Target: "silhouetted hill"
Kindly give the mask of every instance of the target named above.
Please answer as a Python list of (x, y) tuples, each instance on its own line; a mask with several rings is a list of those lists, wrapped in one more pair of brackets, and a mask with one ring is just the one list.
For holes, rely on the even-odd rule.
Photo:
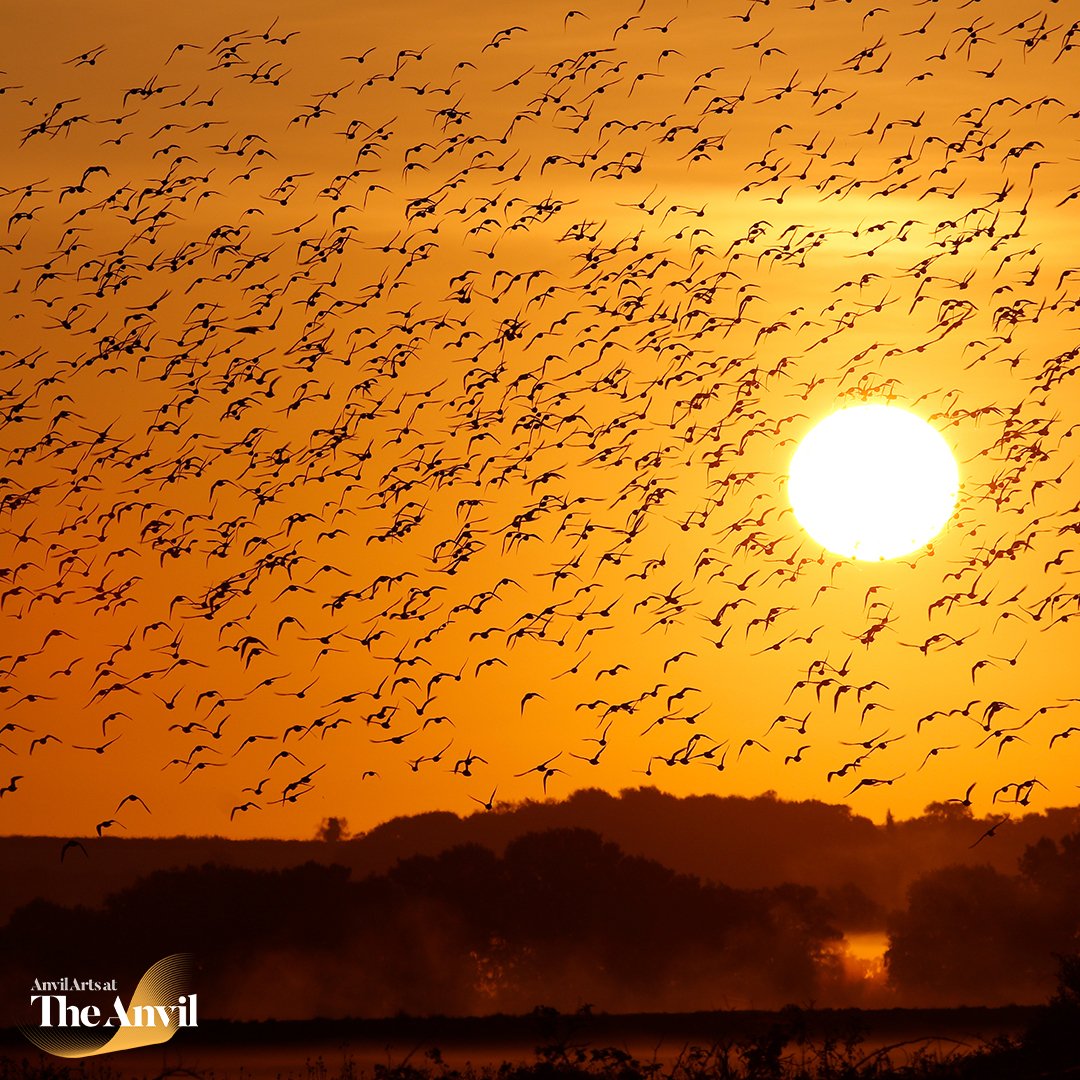
[(0, 932), (6, 986), (0, 988), (0, 1010), (17, 1017), (36, 972), (65, 971), (76, 954), (81, 970), (105, 971), (133, 986), (148, 956), (186, 951), (198, 953), (207, 1014), (235, 1018), (480, 1014), (491, 1011), (522, 1012), (544, 1001), (566, 1011), (589, 1001), (611, 1011), (677, 1011), (742, 1002), (776, 1008), (791, 1001), (818, 1000), (839, 978), (832, 950), (841, 937), (813, 889), (791, 885), (743, 891), (674, 872), (652, 860), (629, 855), (588, 829), (533, 832), (511, 842), (500, 856), (480, 845), (462, 845), (435, 856), (413, 856), (386, 873), (355, 877), (344, 867), (313, 864), (275, 872), (212, 866), (152, 873), (109, 897), (102, 907), (63, 907), (38, 900), (19, 908)]
[(36, 897), (64, 904), (98, 904), (110, 893), (155, 870), (215, 864), (256, 870), (283, 869), (311, 861), (349, 866), (355, 876), (385, 872), (405, 857), (437, 854), (463, 844), (479, 844), (501, 854), (510, 842), (528, 833), (560, 828), (587, 828), (616, 843), (626, 853), (650, 858), (673, 870), (739, 888), (766, 888), (788, 883), (810, 885), (833, 897), (834, 908), (845, 913), (845, 930), (881, 927), (886, 910), (901, 907), (910, 882), (933, 870), (950, 865), (987, 865), (1012, 874), (1024, 849), (1044, 837), (1057, 840), (1080, 827), (1080, 809), (1053, 809), (1017, 817), (977, 847), (970, 846), (989, 825), (959, 806), (935, 806), (919, 818), (879, 825), (845, 807), (815, 801), (789, 802), (770, 795), (751, 798), (712, 796), (675, 797), (644, 786), (613, 795), (597, 790), (582, 790), (562, 802), (527, 803), (462, 817), (445, 812), (395, 818), (363, 835), (340, 841), (229, 840), (218, 837), (143, 839), (84, 839), (89, 859), (76, 849), (60, 862), (61, 840), (35, 837), (0, 837), (5, 874), (0, 887), (0, 919), (7, 919), (15, 908)]

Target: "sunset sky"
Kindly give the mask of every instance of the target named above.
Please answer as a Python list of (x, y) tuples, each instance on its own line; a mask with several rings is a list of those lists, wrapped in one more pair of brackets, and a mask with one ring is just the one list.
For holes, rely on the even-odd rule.
[[(1072, 658), (1080, 654), (1080, 474), (1075, 470), (1080, 266), (1074, 266), (1079, 112), (1069, 112), (1080, 32), (1063, 4), (822, 2), (585, 4), (512, 15), (506, 4), (405, 3), (389, 5), (226, 4), (132, 16), (130, 6), (41, 4), (4, 16), (0, 278), (0, 833), (309, 837), (332, 814), (363, 830), (396, 815), (654, 784), (672, 793), (764, 793), (845, 803), (878, 821), (968, 793), (978, 816), (1075, 804), (1080, 703)], [(958, 510), (930, 547), (879, 565), (837, 558), (807, 536), (788, 505), (785, 476), (799, 439), (840, 406), (885, 401), (908, 408), (942, 433), (960, 465)]]

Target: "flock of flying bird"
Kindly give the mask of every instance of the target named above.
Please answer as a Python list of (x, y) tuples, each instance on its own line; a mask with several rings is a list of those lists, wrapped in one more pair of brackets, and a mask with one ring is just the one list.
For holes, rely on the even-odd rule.
[[(29, 832), (69, 801), (64, 833), (85, 836), (138, 828), (290, 830), (280, 813), (342, 812), (374, 821), (390, 808), (497, 806), (496, 798), (565, 794), (573, 785), (654, 782), (689, 791), (765, 790), (854, 801), (896, 787), (996, 814), (976, 845), (1045, 793), (1072, 801), (1067, 756), (1080, 714), (1068, 666), (1080, 617), (1080, 472), (1073, 471), (1080, 267), (1071, 265), (1079, 115), (1068, 100), (1080, 30), (1061, 4), (942, 0), (874, 6), (863, 0), (748, 0), (744, 6), (647, 2), (536, 14), (503, 29), (496, 10), (457, 17), (451, 33), (417, 11), (387, 38), (362, 23), (222, 27), (207, 13), (201, 35), (137, 51), (92, 37), (64, 56), (32, 58), (51, 41), (10, 42), (0, 78), (0, 131), (7, 165), (0, 193), (0, 627), (0, 828)], [(954, 519), (932, 546), (887, 565), (860, 566), (828, 554), (803, 533), (786, 502), (783, 477), (798, 437), (829, 410), (858, 401), (896, 401), (931, 419), (955, 448), (965, 482)]]

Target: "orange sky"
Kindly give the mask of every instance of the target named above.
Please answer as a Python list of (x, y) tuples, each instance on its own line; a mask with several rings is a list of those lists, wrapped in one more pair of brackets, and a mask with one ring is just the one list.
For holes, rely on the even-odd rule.
[[(0, 767), (0, 831), (92, 835), (97, 824), (133, 835), (309, 836), (328, 814), (363, 829), (396, 814), (525, 798), (547, 795), (652, 782), (674, 792), (761, 792), (845, 802), (878, 819), (972, 792), (977, 813), (1075, 803), (1075, 740), (1051, 738), (1080, 720), (1068, 658), (1076, 655), (1078, 476), (1072, 471), (1078, 288), (1072, 261), (1077, 115), (1068, 113), (1075, 33), (1056, 6), (1023, 17), (1009, 4), (655, 4), (511, 15), (495, 4), (306, 8), (232, 4), (132, 21), (127, 7), (38, 5), (7, 27), (0, 123), (5, 149), (2, 268), (0, 603)], [(880, 566), (831, 558), (803, 533), (786, 503), (785, 472), (799, 437), (838, 405), (888, 399), (908, 406), (943, 432), (961, 464), (958, 514), (929, 551)]]

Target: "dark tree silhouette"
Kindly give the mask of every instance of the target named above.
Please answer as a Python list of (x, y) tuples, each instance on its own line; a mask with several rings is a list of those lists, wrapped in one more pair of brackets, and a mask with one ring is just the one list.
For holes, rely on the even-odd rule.
[(527, 1012), (542, 1001), (571, 1012), (587, 1001), (610, 1011), (698, 1009), (738, 1003), (767, 1007), (816, 997), (822, 981), (831, 977), (832, 948), (839, 938), (816, 891), (804, 886), (742, 891), (675, 872), (651, 860), (630, 855), (589, 830), (571, 829), (525, 835), (509, 843), (502, 857), (476, 844), (403, 860), (388, 872), (353, 880), (345, 867), (310, 863), (285, 871), (255, 871), (216, 866), (156, 872), (110, 897), (100, 909), (68, 908), (37, 902), (20, 908), (0, 935), (0, 949), (12, 969), (31, 977), (35, 970), (64, 970), (70, 956), (92, 954), (100, 967), (135, 977), (168, 951), (192, 951), (201, 960), (200, 983), (222, 1014), (232, 1017)]
[(1080, 930), (1080, 834), (1066, 834), (1058, 843), (1046, 837), (1028, 846), (1019, 859), (1019, 874), (1009, 876), (989, 867), (952, 866), (924, 876), (910, 887), (907, 907), (890, 920), (890, 946), (886, 957), (891, 981), (899, 990), (920, 1000), (985, 1004), (1044, 1001), (1053, 988), (1057, 957), (1073, 955)]
[(324, 819), (316, 834), (316, 839), (325, 842), (335, 842), (349, 838), (350, 833), (347, 819), (335, 816)]

